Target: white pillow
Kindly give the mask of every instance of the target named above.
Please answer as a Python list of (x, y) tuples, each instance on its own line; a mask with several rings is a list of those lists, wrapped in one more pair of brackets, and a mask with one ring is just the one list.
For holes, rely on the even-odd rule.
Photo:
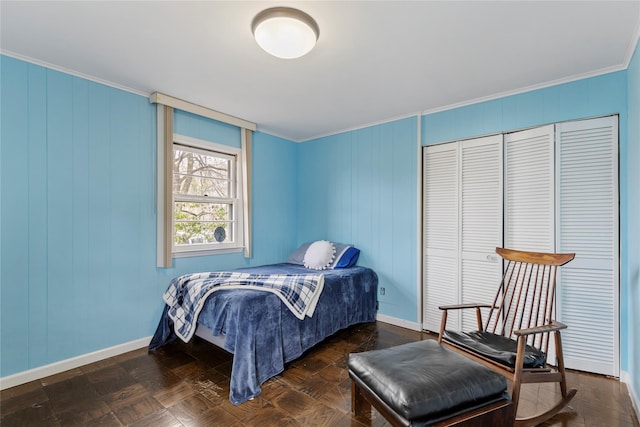
[(335, 256), (335, 248), (334, 244), (328, 241), (321, 240), (312, 243), (308, 248), (305, 254), (303, 262), (305, 267), (309, 269), (322, 270), (326, 269), (332, 265), (332, 262)]

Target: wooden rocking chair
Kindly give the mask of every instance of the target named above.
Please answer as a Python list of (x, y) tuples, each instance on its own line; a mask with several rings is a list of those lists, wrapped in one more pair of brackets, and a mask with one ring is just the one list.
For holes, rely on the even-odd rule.
[[(439, 307), (443, 312), (438, 340), (451, 348), (507, 377), (513, 383), (511, 395), (513, 403), (514, 425), (537, 425), (557, 414), (576, 395), (576, 389), (567, 389), (560, 333), (567, 326), (553, 319), (557, 268), (572, 260), (576, 254), (559, 254), (528, 252), (496, 248), (496, 252), (507, 262), (504, 274), (493, 304), (464, 304)], [(559, 382), (562, 399), (546, 412), (527, 418), (515, 418), (522, 383)], [(459, 332), (446, 330), (447, 315), (450, 310), (467, 309), (475, 309), (478, 330), (471, 332)], [(551, 334), (554, 339), (557, 366), (549, 366), (547, 359)], [(488, 309), (488, 315), (483, 323), (481, 308)]]

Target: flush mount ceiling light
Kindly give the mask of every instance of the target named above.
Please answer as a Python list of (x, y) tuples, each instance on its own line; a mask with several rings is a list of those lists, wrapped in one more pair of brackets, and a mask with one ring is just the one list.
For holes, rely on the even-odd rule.
[(259, 46), (267, 52), (276, 57), (286, 59), (298, 58), (306, 54), (314, 47), (319, 35), (319, 27), (313, 18), (307, 14), (297, 9), (286, 7), (273, 7), (265, 10), (257, 14), (251, 24), (253, 34)]

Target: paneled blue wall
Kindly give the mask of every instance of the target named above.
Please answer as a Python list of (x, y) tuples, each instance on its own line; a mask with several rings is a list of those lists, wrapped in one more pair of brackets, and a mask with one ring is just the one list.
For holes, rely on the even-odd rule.
[(321, 239), (354, 244), (362, 250), (358, 264), (374, 268), (379, 276), (379, 286), (385, 288), (385, 295), (379, 294), (379, 313), (413, 322), (417, 321), (417, 243), (419, 236), (417, 223), (418, 183), (417, 157), (419, 153), (417, 134), (417, 119), (415, 117), (322, 138), (300, 144), (298, 155), (299, 170), (298, 205), (298, 243)]
[(203, 140), (211, 141), (216, 143), (234, 147), (241, 148), (241, 131), (238, 127), (179, 110), (174, 110), (174, 133), (184, 135)]
[(620, 127), (626, 135), (626, 111), (627, 93), (626, 72), (622, 71), (510, 96), (435, 113), (423, 116), (423, 126), (422, 141), (424, 145), (516, 130), (546, 124), (617, 113), (621, 114)]
[[(0, 214), (1, 233), (0, 240), (0, 376), (5, 376), (148, 336), (153, 333), (163, 306), (161, 296), (171, 278), (183, 273), (228, 268), (279, 261), (295, 248), (295, 162), (296, 144), (260, 133), (255, 133), (253, 162), (254, 192), (253, 208), (254, 258), (246, 260), (238, 253), (215, 256), (175, 259), (173, 268), (156, 269), (156, 208), (155, 201), (156, 125), (155, 106), (146, 98), (4, 56), (0, 56), (1, 81)], [(176, 131), (190, 136), (240, 146), (238, 128), (180, 112), (176, 116)]]
[[(628, 288), (628, 298), (622, 301), (627, 310), (627, 322), (628, 331), (626, 337), (628, 341), (628, 370), (631, 375), (631, 381), (635, 394), (636, 399), (640, 399), (640, 259), (640, 45), (637, 45), (628, 70), (628, 108), (629, 122), (627, 159), (620, 159), (627, 164), (628, 177), (627, 182), (628, 212), (627, 216), (628, 228), (628, 252), (626, 272), (629, 281)], [(640, 402), (636, 401), (636, 405), (640, 405)]]
[(156, 297), (157, 283), (150, 279), (150, 269), (139, 268), (155, 251), (153, 176), (153, 109), (144, 98), (2, 56), (1, 198), (2, 256), (1, 316), (2, 376), (132, 340), (148, 334), (151, 327), (150, 310), (140, 310), (146, 300)]
[[(637, 157), (633, 159), (628, 155), (640, 145), (637, 135), (631, 140), (628, 135), (629, 123), (637, 127), (639, 117), (628, 114), (627, 103), (630, 88), (627, 83), (627, 71), (621, 71), (493, 100), (423, 116), (422, 144), (426, 145), (481, 135), (512, 131), (545, 124), (606, 115), (619, 114), (620, 152), (620, 245), (621, 252), (620, 297), (621, 370), (629, 369), (628, 348), (631, 320), (627, 303), (631, 287), (629, 242), (640, 239), (637, 226), (637, 214), (631, 215), (630, 204), (637, 204), (640, 194), (630, 191), (633, 186), (637, 189), (639, 163)], [(638, 251), (636, 247), (633, 261), (637, 266)]]
[(270, 135), (259, 133), (255, 133), (253, 148), (253, 178), (252, 182), (253, 206), (253, 242), (254, 256), (251, 260), (252, 265), (257, 265), (283, 262), (296, 247), (297, 203), (296, 197), (297, 168), (297, 144)]

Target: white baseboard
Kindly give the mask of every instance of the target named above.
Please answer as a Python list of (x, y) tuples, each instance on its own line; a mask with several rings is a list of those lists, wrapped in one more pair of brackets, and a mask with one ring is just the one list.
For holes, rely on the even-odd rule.
[(68, 370), (73, 369), (101, 360), (145, 347), (150, 343), (152, 336), (144, 338), (93, 352), (25, 371), (4, 377), (0, 378), (0, 390), (2, 390), (60, 373)]
[(621, 371), (620, 376), (620, 381), (625, 383), (627, 387), (629, 394), (631, 400), (635, 411), (636, 417), (640, 418), (640, 401), (638, 391), (634, 389), (634, 385), (632, 381), (631, 382), (631, 377), (629, 373), (625, 371)]
[(420, 324), (416, 322), (413, 322), (385, 315), (378, 313), (376, 316), (376, 320), (379, 321), (402, 327), (416, 331), (421, 331), (422, 329)]

